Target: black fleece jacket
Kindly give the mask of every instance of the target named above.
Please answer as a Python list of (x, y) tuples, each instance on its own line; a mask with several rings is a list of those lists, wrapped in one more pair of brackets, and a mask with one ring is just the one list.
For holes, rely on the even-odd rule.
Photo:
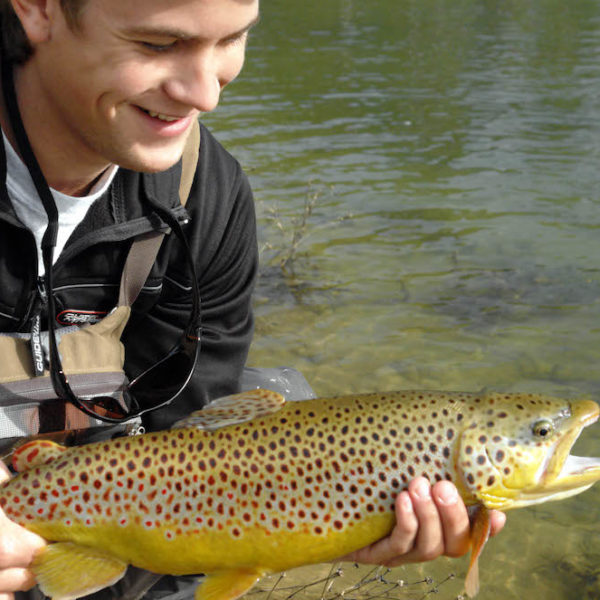
[[(53, 268), (57, 321), (64, 324), (92, 316), (101, 316), (116, 306), (122, 268), (133, 237), (166, 226), (152, 208), (152, 202), (168, 207), (181, 222), (189, 220), (183, 227), (195, 261), (201, 299), (202, 315), (201, 353), (192, 379), (182, 394), (170, 406), (144, 416), (144, 425), (150, 429), (164, 428), (180, 417), (200, 407), (210, 399), (236, 391), (252, 336), (251, 296), (258, 263), (254, 206), (250, 186), (237, 161), (219, 144), (205, 127), (201, 126), (201, 145), (195, 179), (185, 208), (179, 203), (178, 192), (181, 163), (159, 174), (144, 174), (120, 169), (106, 194), (96, 202), (72, 235)], [(178, 339), (188, 320), (191, 304), (190, 277), (181, 245), (173, 234), (165, 238), (149, 277), (132, 309), (132, 315), (122, 338), (125, 348), (125, 370), (131, 378), (162, 357)], [(37, 258), (33, 236), (17, 218), (6, 191), (6, 167), (4, 163), (0, 168), (0, 331), (29, 331), (32, 310), (37, 298)]]

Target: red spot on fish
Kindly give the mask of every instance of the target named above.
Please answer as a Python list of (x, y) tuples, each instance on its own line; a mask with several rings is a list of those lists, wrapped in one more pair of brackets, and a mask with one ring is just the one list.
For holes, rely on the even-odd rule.
[(39, 449), (34, 449), (28, 454), (27, 455), (26, 459), (28, 462), (32, 462), (34, 458), (38, 455), (39, 451)]

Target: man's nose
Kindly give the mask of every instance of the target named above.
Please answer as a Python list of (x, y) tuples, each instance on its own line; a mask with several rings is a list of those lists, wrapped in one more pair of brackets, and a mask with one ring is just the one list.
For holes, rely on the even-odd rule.
[(176, 72), (165, 84), (165, 90), (169, 96), (181, 104), (193, 107), (202, 112), (209, 112), (215, 109), (219, 101), (222, 84), (219, 77), (219, 66), (217, 61), (208, 56), (194, 56), (177, 65)]

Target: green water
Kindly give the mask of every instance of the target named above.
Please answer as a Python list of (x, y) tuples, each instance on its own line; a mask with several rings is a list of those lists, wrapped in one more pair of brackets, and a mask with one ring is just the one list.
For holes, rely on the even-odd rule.
[[(600, 2), (589, 0), (408, 0), (302, 0), (263, 1), (263, 20), (251, 39), (245, 72), (225, 93), (222, 106), (205, 120), (247, 169), (255, 190), (260, 232), (262, 270), (255, 300), (257, 329), (250, 363), (263, 366), (288, 365), (301, 369), (319, 394), (406, 388), (532, 390), (561, 395), (600, 395), (600, 198), (597, 173), (600, 156)], [(600, 598), (600, 485), (577, 498), (512, 513), (504, 533), (489, 546), (482, 561), (483, 599), (566, 599)], [(408, 579), (413, 572), (464, 573), (464, 561), (445, 561), (403, 570)], [(600, 424), (583, 434), (577, 452), (600, 455)], [(440, 598), (457, 595), (449, 586), (440, 589)]]

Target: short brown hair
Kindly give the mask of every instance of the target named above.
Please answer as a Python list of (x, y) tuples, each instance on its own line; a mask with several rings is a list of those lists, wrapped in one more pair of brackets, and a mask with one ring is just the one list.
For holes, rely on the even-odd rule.
[[(11, 62), (20, 64), (25, 62), (31, 55), (33, 50), (27, 38), (20, 21), (13, 9), (10, 0), (0, 0), (1, 38), (2, 55)], [(60, 0), (60, 4), (66, 20), (70, 27), (74, 29), (78, 26), (80, 13), (84, 5), (87, 0)]]

